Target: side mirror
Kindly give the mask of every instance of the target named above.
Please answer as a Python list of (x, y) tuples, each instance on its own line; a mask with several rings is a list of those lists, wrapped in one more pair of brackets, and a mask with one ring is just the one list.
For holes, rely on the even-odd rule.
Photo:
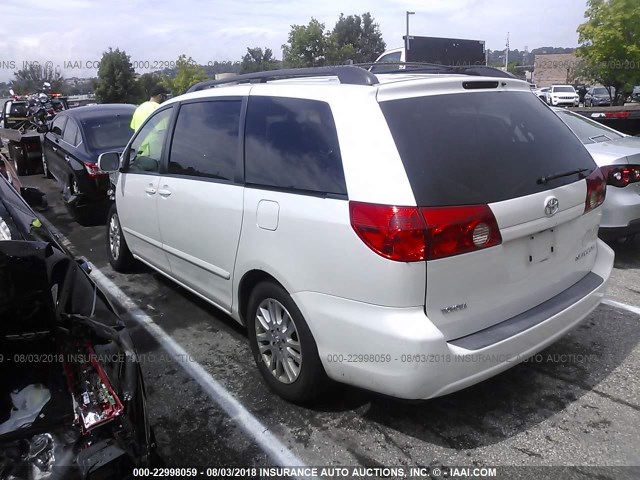
[(44, 124), (45, 125), (38, 125), (36, 129), (38, 133), (47, 133), (49, 130), (48, 125)]
[(119, 170), (120, 164), (120, 152), (107, 152), (99, 155), (98, 160), (98, 168), (104, 172), (115, 172)]
[(37, 188), (33, 187), (21, 187), (20, 190), (21, 195), (28, 205), (33, 208), (40, 210), (45, 209), (48, 205), (48, 203), (44, 192)]

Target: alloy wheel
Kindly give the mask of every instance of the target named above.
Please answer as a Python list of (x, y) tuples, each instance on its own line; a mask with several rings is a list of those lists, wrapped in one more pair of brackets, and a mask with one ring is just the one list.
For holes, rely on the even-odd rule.
[(110, 253), (113, 259), (117, 260), (119, 256), (121, 240), (121, 232), (117, 213), (111, 216), (109, 223), (109, 241)]
[(283, 304), (273, 298), (267, 298), (260, 303), (256, 312), (256, 319), (255, 326), (257, 343), (260, 354), (265, 365), (274, 377), (279, 381), (286, 384), (293, 383), (299, 376), (302, 365), (302, 352), (298, 332), (292, 317)]

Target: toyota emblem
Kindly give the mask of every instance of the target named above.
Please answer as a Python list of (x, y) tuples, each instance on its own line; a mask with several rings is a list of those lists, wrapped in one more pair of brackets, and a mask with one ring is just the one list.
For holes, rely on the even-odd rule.
[(545, 214), (547, 217), (551, 217), (557, 213), (559, 208), (559, 202), (557, 198), (555, 197), (548, 197), (545, 202), (545, 206), (544, 208)]

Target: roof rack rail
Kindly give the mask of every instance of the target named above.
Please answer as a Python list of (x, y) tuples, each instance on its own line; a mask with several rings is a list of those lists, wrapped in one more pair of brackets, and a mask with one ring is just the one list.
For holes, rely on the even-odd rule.
[(234, 76), (218, 80), (211, 80), (200, 82), (191, 86), (187, 92), (192, 92), (215, 87), (221, 85), (233, 83), (256, 82), (263, 83), (273, 79), (280, 78), (310, 77), (317, 76), (336, 76), (341, 84), (366, 85), (372, 85), (380, 83), (376, 76), (364, 68), (342, 65), (340, 66), (301, 68), (283, 69), (244, 74)]
[(455, 66), (418, 62), (381, 62), (361, 63), (353, 65), (368, 69), (377, 66), (397, 66), (397, 69), (374, 72), (378, 74), (424, 73), (433, 74), (460, 74), (478, 76), (485, 76), (503, 78), (517, 78), (512, 74), (491, 66), (481, 65), (463, 65)]

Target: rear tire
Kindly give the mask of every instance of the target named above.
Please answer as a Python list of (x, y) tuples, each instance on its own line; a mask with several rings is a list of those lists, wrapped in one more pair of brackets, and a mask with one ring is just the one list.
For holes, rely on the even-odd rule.
[(26, 159), (25, 159), (21, 149), (14, 148), (12, 153), (13, 161), (14, 168), (18, 176), (25, 176), (28, 172)]
[(284, 288), (274, 282), (266, 281), (257, 285), (250, 295), (247, 312), (247, 323), (249, 342), (258, 368), (264, 380), (271, 389), (285, 399), (295, 403), (303, 403), (316, 398), (329, 386), (329, 380), (321, 363), (314, 338), (300, 310)]
[(106, 244), (109, 261), (113, 269), (119, 272), (125, 272), (130, 271), (135, 261), (127, 245), (121, 228), (115, 202), (111, 207), (107, 216), (106, 237)]

